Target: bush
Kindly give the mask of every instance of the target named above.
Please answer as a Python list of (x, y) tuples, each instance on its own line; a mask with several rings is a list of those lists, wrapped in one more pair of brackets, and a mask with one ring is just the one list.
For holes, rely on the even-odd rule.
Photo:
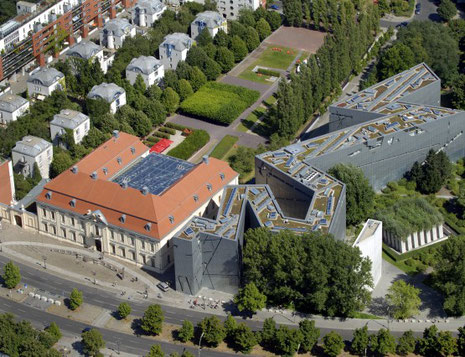
[(187, 128), (188, 127), (186, 127), (182, 125), (170, 122), (168, 122), (164, 124), (165, 127), (170, 128), (177, 130), (182, 131)]
[(263, 68), (258, 68), (257, 71), (258, 74), (267, 75), (267, 76), (280, 77), (280, 73), (277, 71), (275, 71)]
[(123, 302), (119, 304), (118, 309), (118, 314), (121, 319), (124, 319), (128, 317), (132, 310), (131, 306), (126, 302)]
[(181, 342), (185, 343), (190, 340), (194, 337), (194, 328), (193, 323), (187, 320), (184, 320), (184, 321), (181, 328), (177, 330), (178, 334), (178, 338)]
[(165, 133), (159, 132), (160, 131), (156, 132), (153, 135), (160, 138), (169, 139), (170, 137), (170, 135)]
[(180, 109), (185, 113), (205, 118), (212, 121), (225, 124), (229, 124), (235, 120), (244, 110), (255, 102), (259, 97), (259, 92), (238, 86), (214, 82), (209, 82), (201, 88), (194, 94), (181, 103)]
[(153, 144), (157, 143), (159, 140), (160, 139), (152, 136), (148, 137), (147, 136), (146, 141), (147, 141)]
[(185, 160), (189, 159), (192, 155), (209, 142), (210, 138), (209, 134), (203, 130), (196, 130), (191, 134), (182, 142), (177, 146), (168, 152), (167, 155)]
[(169, 128), (165, 127), (163, 127), (159, 128), (160, 133), (161, 132), (167, 133), (173, 135), (175, 135), (176, 134), (176, 130), (174, 129)]
[(83, 301), (83, 293), (75, 288), (72, 289), (69, 300), (69, 308), (72, 310), (76, 310), (78, 307), (82, 305)]

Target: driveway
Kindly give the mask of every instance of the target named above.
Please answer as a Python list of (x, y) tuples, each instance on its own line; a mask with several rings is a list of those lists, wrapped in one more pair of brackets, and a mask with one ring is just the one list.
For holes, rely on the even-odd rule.
[(405, 22), (410, 22), (414, 20), (424, 21), (425, 20), (429, 20), (437, 22), (441, 21), (440, 17), (437, 13), (437, 7), (432, 0), (416, 0), (416, 5), (417, 3), (421, 4), (421, 10), (420, 14), (414, 14), (411, 18), (403, 17), (396, 17), (392, 15), (387, 15), (380, 20), (380, 27), (387, 27), (392, 26), (394, 27), (400, 23)]

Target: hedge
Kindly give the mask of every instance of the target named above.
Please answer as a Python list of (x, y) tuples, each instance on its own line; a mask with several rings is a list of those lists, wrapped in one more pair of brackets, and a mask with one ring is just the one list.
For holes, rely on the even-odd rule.
[(167, 155), (185, 160), (189, 159), (192, 155), (200, 149), (209, 142), (210, 138), (209, 134), (203, 130), (196, 130), (188, 136), (177, 146), (169, 151)]
[(258, 91), (248, 89), (244, 87), (215, 82), (209, 82), (203, 86), (195, 93), (181, 103), (180, 108), (182, 112), (196, 116), (205, 118), (211, 121), (218, 122), (224, 124), (229, 124), (235, 120), (246, 108), (250, 106), (258, 99), (260, 95)]
[(165, 133), (160, 132), (156, 132), (152, 135), (160, 138), (169, 139), (170, 139), (170, 135)]
[(211, 153), (210, 156), (218, 159), (223, 159), (223, 158), (226, 154), (234, 145), (238, 140), (239, 138), (236, 136), (226, 135), (215, 147)]
[(170, 122), (168, 122), (164, 124), (165, 127), (170, 128), (177, 130), (182, 131), (188, 127), (178, 124)]
[(161, 139), (151, 136), (149, 137), (148, 138), (147, 136), (146, 141), (153, 143), (156, 143)]
[(169, 134), (174, 135), (176, 134), (176, 130), (174, 129), (163, 127), (159, 128), (159, 131), (162, 132)]
[(257, 71), (258, 74), (267, 75), (267, 76), (280, 77), (280, 72), (263, 68), (258, 68)]

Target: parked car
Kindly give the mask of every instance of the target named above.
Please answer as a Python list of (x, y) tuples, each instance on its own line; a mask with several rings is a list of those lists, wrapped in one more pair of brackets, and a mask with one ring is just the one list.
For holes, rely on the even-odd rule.
[(157, 287), (164, 292), (168, 291), (169, 290), (169, 286), (168, 284), (164, 282), (161, 282), (157, 284)]
[(421, 10), (421, 4), (419, 3), (416, 5), (415, 14), (419, 15), (417, 14), (420, 14)]
[(279, 6), (277, 5), (271, 5), (270, 8), (274, 10), (279, 10)]
[(398, 24), (397, 23), (396, 28), (400, 28), (408, 25), (408, 22), (403, 22)]

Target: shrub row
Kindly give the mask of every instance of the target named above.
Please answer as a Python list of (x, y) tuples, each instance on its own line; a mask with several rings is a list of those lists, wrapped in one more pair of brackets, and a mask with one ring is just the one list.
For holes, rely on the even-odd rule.
[(263, 68), (258, 68), (257, 71), (257, 73), (264, 75), (276, 77), (280, 77), (280, 72)]
[(167, 155), (185, 160), (189, 159), (192, 155), (209, 142), (210, 138), (209, 134), (203, 130), (196, 130), (185, 139), (184, 141), (174, 148), (167, 153)]
[(147, 137), (146, 140), (147, 141), (154, 144), (158, 142), (160, 139), (156, 137), (150, 136), (151, 137)]
[(159, 132), (155, 132), (153, 135), (157, 137), (166, 139), (170, 139), (170, 135), (165, 133)]
[(170, 122), (164, 123), (165, 127), (170, 128), (177, 130), (183, 131), (183, 130), (187, 128), (188, 127), (186, 127), (182, 125)]
[(171, 128), (163, 127), (159, 128), (159, 131), (162, 132), (169, 134), (174, 135), (176, 134), (176, 130)]
[(214, 82), (209, 82), (198, 90), (195, 94), (186, 99), (180, 106), (181, 110), (185, 113), (205, 118), (212, 121), (225, 124), (229, 124), (235, 120), (244, 110), (255, 102), (259, 97), (258, 91), (248, 89), (243, 87)]

